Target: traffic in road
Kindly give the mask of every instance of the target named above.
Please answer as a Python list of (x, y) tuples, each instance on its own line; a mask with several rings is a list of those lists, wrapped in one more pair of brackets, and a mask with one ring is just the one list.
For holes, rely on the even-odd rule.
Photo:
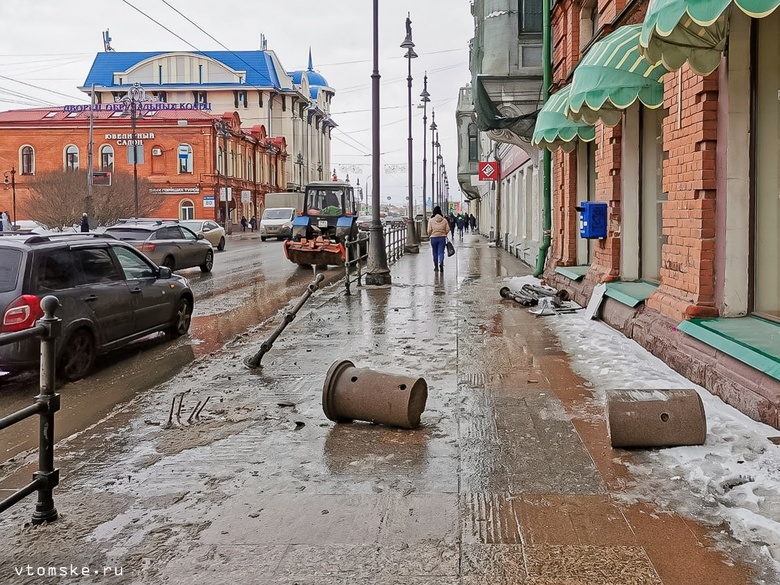
[[(285, 258), (280, 241), (261, 242), (258, 236), (246, 234), (229, 237), (225, 251), (215, 253), (213, 271), (204, 273), (197, 268), (176, 271), (188, 279), (194, 295), (194, 311), (189, 334), (174, 340), (160, 333), (146, 337), (120, 350), (100, 357), (93, 372), (84, 379), (58, 387), (62, 397), (62, 408), (56, 419), (56, 436), (58, 440), (81, 430), (98, 421), (120, 405), (168, 380), (189, 363), (219, 348), (226, 342), (272, 317), (291, 300), (299, 298), (314, 277), (312, 269), (293, 264)], [(0, 375), (0, 417), (29, 405), (38, 391), (38, 372), (34, 371), (11, 378)], [(6, 430), (0, 437), (0, 463), (22, 452), (37, 447), (37, 418), (33, 417)], [(332, 266), (325, 271), (324, 286), (342, 277), (343, 269)]]

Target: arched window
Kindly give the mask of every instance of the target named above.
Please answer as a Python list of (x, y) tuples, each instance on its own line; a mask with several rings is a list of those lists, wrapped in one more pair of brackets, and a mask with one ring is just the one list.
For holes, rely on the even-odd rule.
[(254, 181), (253, 161), (252, 160), (251, 155), (247, 157), (247, 180), (250, 181)]
[(24, 146), (21, 150), (21, 175), (33, 175), (35, 172), (35, 164), (34, 151), (31, 146)]
[(478, 137), (478, 132), (476, 124), (472, 123), (468, 125), (468, 162), (476, 162), (479, 160)]
[(65, 167), (66, 171), (73, 171), (78, 170), (79, 166), (79, 153), (78, 148), (74, 145), (67, 145), (65, 152)]
[(179, 144), (178, 149), (179, 173), (193, 173), (193, 152), (191, 146), (187, 144)]
[(194, 203), (190, 200), (181, 200), (179, 208), (179, 218), (182, 220), (194, 220)]
[(221, 146), (218, 147), (217, 162), (217, 169), (218, 173), (224, 175), (224, 152)]
[(100, 149), (100, 169), (103, 171), (113, 171), (114, 165), (114, 150), (112, 146), (108, 145), (103, 145)]

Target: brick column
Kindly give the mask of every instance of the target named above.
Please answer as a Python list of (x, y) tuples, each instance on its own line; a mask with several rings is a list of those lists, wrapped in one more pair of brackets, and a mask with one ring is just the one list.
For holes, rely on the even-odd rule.
[(608, 202), (608, 226), (606, 239), (596, 241), (593, 261), (586, 278), (595, 283), (619, 279), (620, 274), (621, 192), (621, 168), (622, 124), (610, 128), (599, 121), (596, 125), (596, 140), (597, 144), (596, 155), (596, 200)]
[(663, 187), (668, 194), (668, 199), (663, 208), (663, 233), (668, 239), (662, 250), (661, 284), (658, 290), (645, 304), (676, 320), (692, 317), (717, 316), (714, 291), (715, 279), (714, 263), (716, 223), (715, 219), (717, 118), (718, 80), (716, 74), (705, 77), (698, 76), (686, 67), (665, 77), (665, 93), (664, 104), (668, 111), (664, 124), (664, 149), (666, 158), (664, 162)]
[(558, 266), (569, 266), (576, 265), (577, 255), (577, 243), (579, 224), (579, 216), (575, 208), (577, 204), (577, 162), (576, 151), (567, 153), (558, 148), (553, 154), (553, 179), (552, 190), (553, 234), (552, 238), (553, 252), (547, 268), (553, 270)]

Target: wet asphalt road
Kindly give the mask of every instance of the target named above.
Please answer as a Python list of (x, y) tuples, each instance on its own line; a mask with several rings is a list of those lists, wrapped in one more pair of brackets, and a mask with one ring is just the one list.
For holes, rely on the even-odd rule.
[[(198, 268), (178, 271), (189, 280), (195, 296), (195, 307), (190, 335), (172, 341), (160, 333), (99, 358), (95, 371), (85, 379), (57, 388), (63, 396), (61, 412), (57, 415), (56, 436), (60, 439), (87, 428), (107, 415), (118, 405), (170, 379), (189, 363), (212, 352), (237, 335), (273, 316), (292, 299), (297, 299), (313, 279), (313, 271), (293, 264), (284, 257), (281, 242), (273, 240), (261, 242), (258, 237), (233, 237), (225, 251), (216, 254), (213, 272), (204, 275)], [(38, 374), (33, 373), (10, 380), (0, 379), (0, 417), (30, 405), (38, 391)], [(38, 447), (37, 417), (33, 417), (0, 433), (0, 464), (24, 451)], [(327, 283), (342, 276), (343, 270), (331, 266), (325, 273)]]

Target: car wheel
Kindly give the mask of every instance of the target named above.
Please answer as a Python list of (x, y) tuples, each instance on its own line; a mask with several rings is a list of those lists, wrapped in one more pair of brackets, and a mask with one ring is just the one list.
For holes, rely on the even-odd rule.
[(218, 244), (217, 249), (220, 251), (224, 251), (226, 246), (226, 241), (224, 237), (221, 237), (221, 238)]
[(265, 242), (267, 239), (267, 237), (265, 236), (261, 236), (261, 241)]
[(207, 273), (211, 271), (213, 266), (213, 261), (214, 257), (213, 255), (213, 251), (209, 250), (206, 255), (205, 262), (200, 266), (201, 272)]
[(184, 335), (188, 332), (190, 326), (193, 309), (191, 301), (188, 299), (183, 297), (179, 299), (174, 317), (172, 326), (167, 331), (171, 337), (180, 337)]
[(172, 273), (175, 269), (175, 261), (173, 257), (171, 256), (167, 256), (163, 261), (162, 265), (165, 267), (169, 268)]
[(84, 329), (80, 329), (73, 333), (65, 344), (60, 357), (59, 370), (60, 376), (65, 380), (71, 382), (82, 378), (87, 375), (92, 368), (96, 358), (96, 350), (94, 338), (88, 330)]

